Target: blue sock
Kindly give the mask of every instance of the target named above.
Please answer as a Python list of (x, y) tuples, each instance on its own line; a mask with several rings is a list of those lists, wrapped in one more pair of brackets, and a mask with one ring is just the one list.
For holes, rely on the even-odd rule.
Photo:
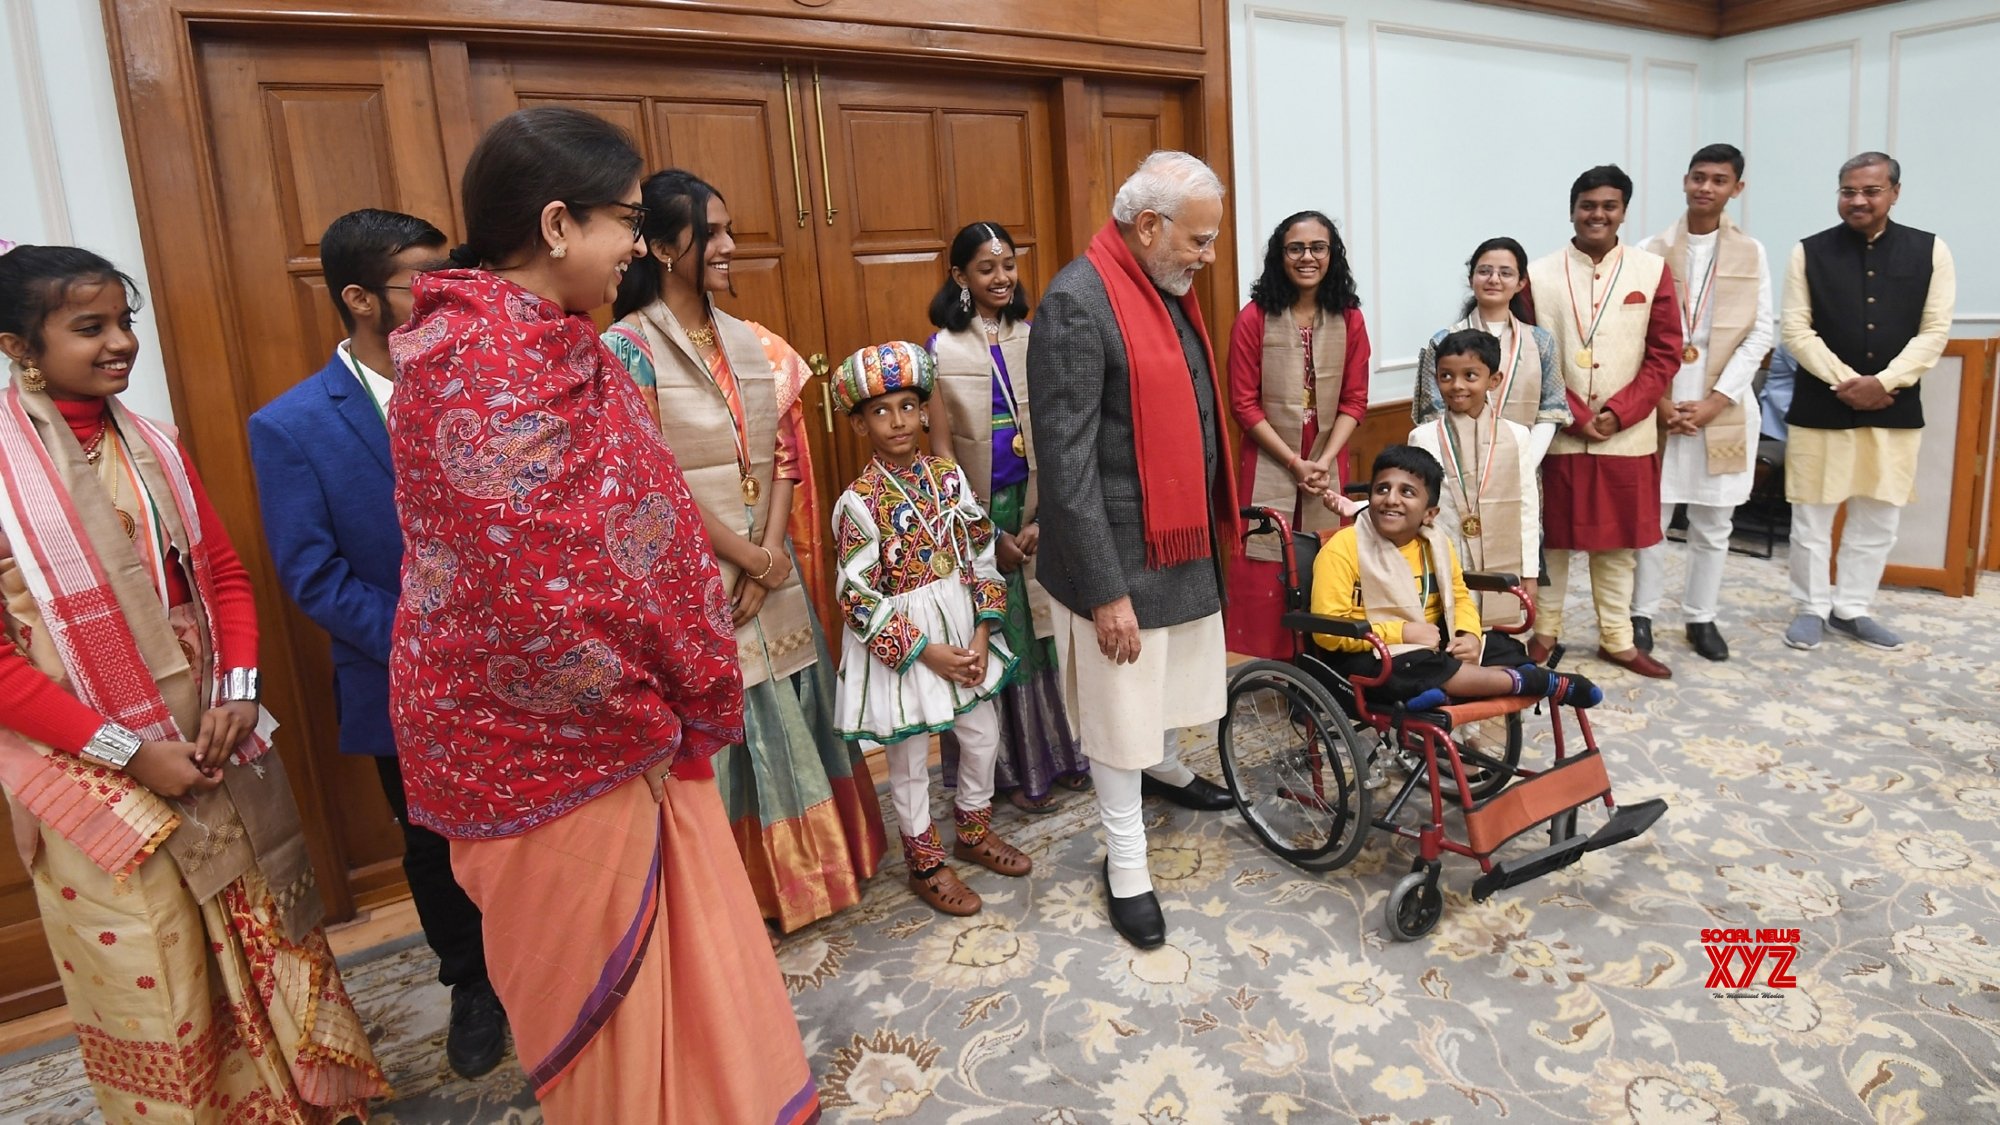
[(1432, 710), (1448, 704), (1448, 697), (1442, 689), (1432, 688), (1422, 692), (1406, 701), (1405, 707), (1410, 710)]

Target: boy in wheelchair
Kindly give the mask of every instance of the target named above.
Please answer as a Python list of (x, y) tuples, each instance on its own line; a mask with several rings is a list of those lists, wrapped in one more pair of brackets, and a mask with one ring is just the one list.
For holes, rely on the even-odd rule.
[[(1530, 662), (1519, 643), (1501, 634), (1484, 640), (1478, 602), (1467, 589), (1458, 555), (1436, 524), (1444, 469), (1433, 455), (1412, 445), (1385, 448), (1372, 465), (1369, 504), (1354, 524), (1335, 533), (1318, 552), (1313, 567), (1310, 607), (1313, 614), (1365, 622), (1393, 655), (1387, 682), (1367, 690), (1371, 703), (1401, 703), (1410, 710), (1430, 710), (1455, 700), (1524, 695), (1546, 697), (1563, 706), (1589, 707), (1603, 700), (1601, 690), (1581, 674), (1560, 674)], [(1316, 676), (1373, 677), (1381, 672), (1380, 660), (1366, 639), (1314, 634), (1315, 649), (1299, 662)]]

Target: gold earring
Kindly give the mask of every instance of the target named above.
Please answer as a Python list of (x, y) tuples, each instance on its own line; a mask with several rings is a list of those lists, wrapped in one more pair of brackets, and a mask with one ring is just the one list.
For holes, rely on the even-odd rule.
[(37, 367), (31, 364), (21, 370), (21, 382), (24, 390), (35, 393), (45, 392), (47, 386), (46, 379)]
[(567, 250), (565, 245), (556, 245), (551, 249), (550, 254), (551, 258), (560, 259), (566, 257)]

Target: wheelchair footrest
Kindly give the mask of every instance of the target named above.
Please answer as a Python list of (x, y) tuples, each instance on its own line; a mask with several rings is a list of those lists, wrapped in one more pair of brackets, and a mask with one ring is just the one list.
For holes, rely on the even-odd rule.
[(1589, 836), (1575, 836), (1518, 859), (1495, 864), (1492, 870), (1476, 880), (1471, 888), (1474, 901), (1483, 901), (1499, 890), (1525, 883), (1575, 863), (1584, 854), (1633, 839), (1648, 830), (1667, 809), (1666, 801), (1657, 798), (1636, 804), (1618, 807), (1608, 821)]
[(1594, 751), (1572, 756), (1534, 776), (1519, 780), (1465, 814), (1468, 842), (1477, 854), (1489, 855), (1508, 840), (1566, 810), (1573, 809), (1609, 794), (1611, 787), (1601, 754)]

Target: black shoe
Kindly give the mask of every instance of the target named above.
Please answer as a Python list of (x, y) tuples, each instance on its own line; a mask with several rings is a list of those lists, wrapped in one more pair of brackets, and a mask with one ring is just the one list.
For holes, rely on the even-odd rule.
[(482, 981), (453, 986), (451, 1012), (446, 1045), (447, 1060), (452, 1070), (463, 1078), (475, 1079), (493, 1070), (506, 1057), (507, 1029), (504, 1011), (489, 982)]
[(1150, 775), (1142, 774), (1142, 795), (1164, 797), (1173, 803), (1185, 808), (1198, 811), (1218, 811), (1234, 807), (1234, 800), (1229, 790), (1197, 775), (1186, 785), (1176, 787), (1157, 780)]
[(1633, 616), (1630, 620), (1633, 633), (1635, 647), (1641, 652), (1650, 654), (1653, 650), (1654, 644), (1651, 618), (1642, 616)]
[(1109, 918), (1115, 930), (1130, 943), (1140, 949), (1157, 948), (1165, 943), (1165, 929), (1164, 918), (1156, 896), (1151, 890), (1134, 897), (1120, 898), (1111, 893), (1107, 858), (1104, 863), (1103, 874)]
[(1716, 626), (1712, 622), (1689, 623), (1686, 627), (1687, 639), (1698, 655), (1712, 662), (1721, 662), (1729, 659), (1729, 648)]

